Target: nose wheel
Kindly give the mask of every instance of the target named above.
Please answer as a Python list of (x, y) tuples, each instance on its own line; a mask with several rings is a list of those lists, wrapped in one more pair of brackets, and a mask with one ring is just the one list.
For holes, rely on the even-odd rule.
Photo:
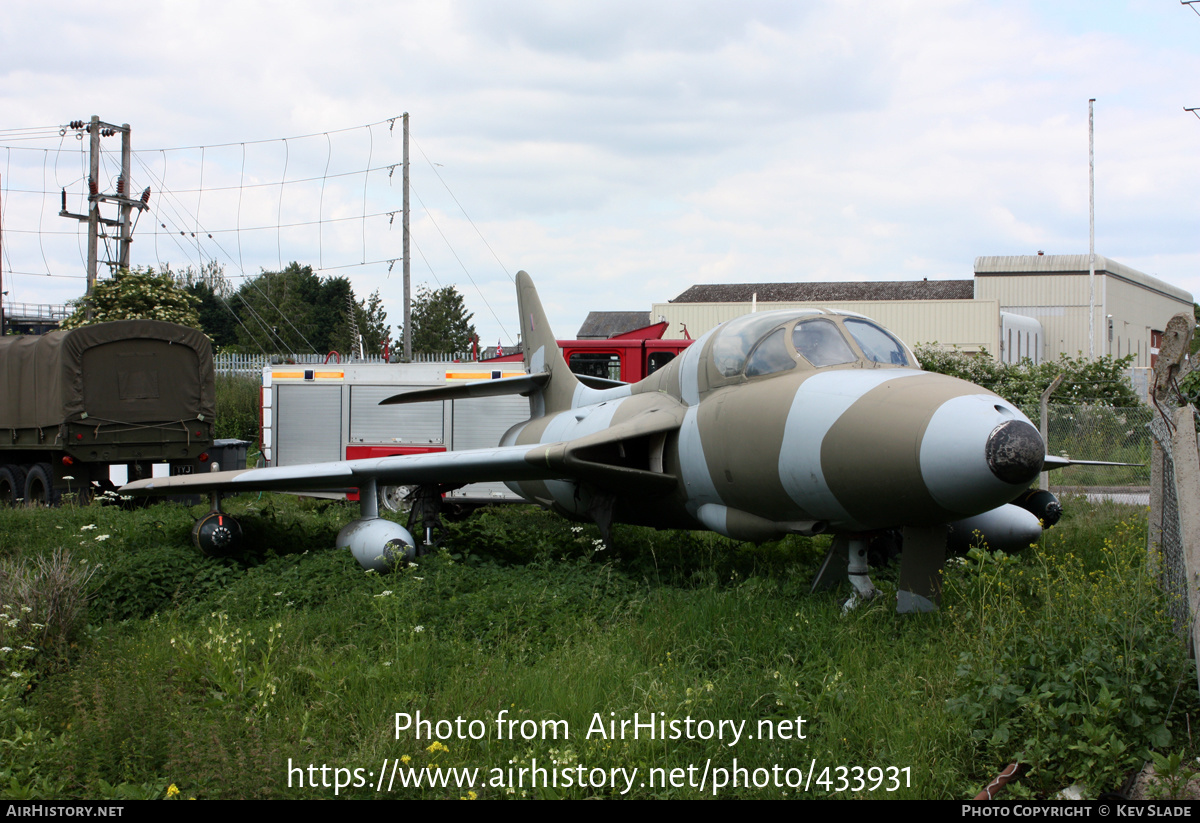
[(842, 611), (844, 615), (862, 603), (875, 598), (879, 592), (868, 575), (871, 563), (883, 564), (899, 553), (902, 557), (897, 592), (897, 612), (902, 614), (937, 610), (940, 601), (942, 570), (946, 554), (947, 528), (943, 526), (922, 528), (906, 527), (901, 533), (885, 532), (846, 534), (835, 535), (810, 591), (826, 590), (835, 586), (843, 572), (851, 585), (851, 596), (843, 603)]
[(868, 556), (869, 542), (865, 536), (855, 535), (847, 538), (848, 563), (847, 576), (852, 588), (852, 594), (842, 607), (843, 614), (847, 613), (857, 607), (859, 603), (873, 599), (879, 594), (869, 576)]

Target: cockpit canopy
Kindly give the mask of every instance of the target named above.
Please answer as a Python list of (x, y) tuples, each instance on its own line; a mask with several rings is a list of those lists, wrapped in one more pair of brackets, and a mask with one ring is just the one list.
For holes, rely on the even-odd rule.
[(876, 323), (862, 316), (809, 309), (777, 311), (745, 315), (720, 326), (715, 332), (711, 351), (718, 374), (726, 378), (742, 375), (752, 378), (797, 368), (806, 369), (853, 364), (871, 368), (883, 366), (916, 367), (915, 359), (904, 344)]

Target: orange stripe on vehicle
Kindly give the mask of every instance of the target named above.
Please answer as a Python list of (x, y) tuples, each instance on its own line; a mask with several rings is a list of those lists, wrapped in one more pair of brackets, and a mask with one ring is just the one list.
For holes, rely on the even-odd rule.
[[(465, 373), (457, 372), (446, 372), (446, 380), (484, 380), (491, 379), (490, 372), (469, 372)], [(524, 371), (518, 372), (502, 372), (501, 377), (506, 378), (524, 376)]]

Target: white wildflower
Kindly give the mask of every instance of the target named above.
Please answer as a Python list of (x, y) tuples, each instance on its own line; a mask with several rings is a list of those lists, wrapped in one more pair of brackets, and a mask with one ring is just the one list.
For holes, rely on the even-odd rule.
[(98, 527), (94, 524), (89, 524), (81, 527), (80, 530), (83, 531), (93, 530)]
[(112, 536), (108, 534), (99, 535), (95, 538), (97, 542), (103, 541), (108, 539)]

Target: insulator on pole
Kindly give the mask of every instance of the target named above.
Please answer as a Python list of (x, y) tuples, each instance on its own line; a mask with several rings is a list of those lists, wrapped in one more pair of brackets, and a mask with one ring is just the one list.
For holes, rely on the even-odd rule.
[(147, 205), (150, 198), (151, 191), (150, 187), (147, 186), (141, 195), (141, 202)]
[(88, 181), (90, 195), (94, 196), (98, 194), (98, 186), (96, 181), (93, 177), (89, 176)]

